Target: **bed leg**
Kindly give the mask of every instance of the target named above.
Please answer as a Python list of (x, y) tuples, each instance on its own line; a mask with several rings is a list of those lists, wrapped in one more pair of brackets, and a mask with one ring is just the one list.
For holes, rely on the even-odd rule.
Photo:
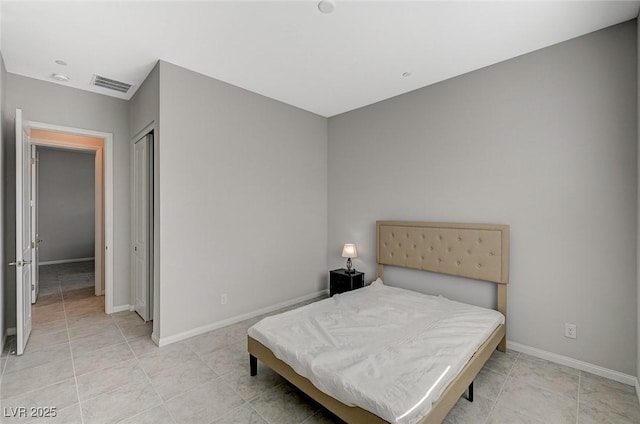
[(468, 394), (467, 398), (469, 402), (473, 402), (474, 398), (473, 391), (473, 383), (472, 381), (468, 388)]
[(252, 376), (256, 376), (257, 374), (257, 367), (258, 369), (257, 359), (256, 357), (250, 354), (250, 375)]
[(505, 351), (506, 353), (507, 346), (506, 339), (506, 335), (499, 343), (497, 347), (497, 350), (504, 353)]

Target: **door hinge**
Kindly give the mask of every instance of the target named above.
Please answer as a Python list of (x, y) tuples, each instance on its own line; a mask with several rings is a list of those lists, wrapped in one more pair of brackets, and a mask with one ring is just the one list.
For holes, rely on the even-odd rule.
[(31, 244), (31, 248), (35, 248), (35, 242), (32, 241)]
[(31, 285), (31, 289), (34, 290), (35, 290), (35, 283), (32, 283)]

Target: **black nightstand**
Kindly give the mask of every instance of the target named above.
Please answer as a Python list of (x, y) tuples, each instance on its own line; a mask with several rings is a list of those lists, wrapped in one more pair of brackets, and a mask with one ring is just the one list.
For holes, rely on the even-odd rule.
[(364, 273), (356, 271), (348, 274), (346, 269), (338, 269), (330, 271), (330, 296), (364, 287)]

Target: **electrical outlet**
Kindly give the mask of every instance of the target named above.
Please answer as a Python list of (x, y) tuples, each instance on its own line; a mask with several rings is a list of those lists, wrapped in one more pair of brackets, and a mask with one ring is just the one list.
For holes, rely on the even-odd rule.
[(565, 337), (575, 339), (577, 338), (577, 327), (575, 324), (565, 323)]
[(223, 305), (227, 304), (227, 294), (221, 294), (220, 298), (220, 302), (222, 306)]

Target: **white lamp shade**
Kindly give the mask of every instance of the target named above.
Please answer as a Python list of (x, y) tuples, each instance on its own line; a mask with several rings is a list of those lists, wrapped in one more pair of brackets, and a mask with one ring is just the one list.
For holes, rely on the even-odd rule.
[(349, 258), (356, 258), (357, 256), (356, 244), (345, 244), (343, 248), (342, 255), (342, 257)]

